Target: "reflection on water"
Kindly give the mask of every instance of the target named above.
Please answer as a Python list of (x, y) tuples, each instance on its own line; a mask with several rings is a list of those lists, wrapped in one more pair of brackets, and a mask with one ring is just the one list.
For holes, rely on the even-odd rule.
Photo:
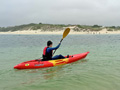
[[(18, 72), (22, 72), (28, 74), (30, 74), (31, 73), (36, 75), (37, 73), (38, 75), (34, 77), (31, 77), (28, 81), (24, 81), (20, 84), (31, 84), (42, 78), (42, 79), (46, 81), (47, 80), (58, 78), (62, 77), (63, 75), (67, 74), (68, 71), (71, 71), (72, 67), (71, 69), (70, 66), (78, 64), (84, 63), (88, 61), (88, 59), (84, 59), (82, 60), (68, 64), (54, 67), (43, 68), (37, 69), (27, 69), (19, 70), (15, 70), (16, 74)], [(65, 69), (67, 68), (67, 73)]]

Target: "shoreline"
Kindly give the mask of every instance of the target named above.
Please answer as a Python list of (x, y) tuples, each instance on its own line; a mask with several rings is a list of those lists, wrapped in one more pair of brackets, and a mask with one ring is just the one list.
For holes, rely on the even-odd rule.
[[(63, 34), (64, 30), (58, 31), (52, 31), (54, 32), (50, 31), (44, 31), (46, 32), (39, 30), (22, 30), (24, 31), (19, 31), (9, 32), (11, 31), (5, 32), (0, 32), (0, 34), (39, 34), (43, 35), (48, 34), (52, 35), (53, 34)], [(88, 34), (92, 35), (99, 34), (97, 35), (104, 34), (120, 34), (120, 31), (108, 31), (105, 29), (104, 29), (100, 31), (88, 31), (82, 32), (78, 32), (71, 30), (69, 34), (74, 35), (85, 34), (87, 34), (90, 35)]]

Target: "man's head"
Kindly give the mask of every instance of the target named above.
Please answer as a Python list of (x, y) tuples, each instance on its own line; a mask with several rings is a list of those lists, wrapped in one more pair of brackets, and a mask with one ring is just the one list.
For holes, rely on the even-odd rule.
[(52, 41), (49, 40), (47, 43), (48, 48), (49, 47), (52, 47), (52, 43), (53, 45)]

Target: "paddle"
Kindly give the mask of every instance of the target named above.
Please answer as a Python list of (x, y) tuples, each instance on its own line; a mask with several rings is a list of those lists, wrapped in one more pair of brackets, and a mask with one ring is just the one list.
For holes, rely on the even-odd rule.
[[(60, 44), (62, 42), (65, 37), (69, 34), (70, 30), (70, 28), (66, 28), (64, 32), (63, 31), (63, 36), (61, 40), (60, 39)], [(42, 60), (36, 59), (37, 61), (41, 61)], [(53, 54), (54, 55), (57, 49), (56, 49)], [(41, 56), (41, 58), (42, 58), (42, 57)]]
[[(60, 44), (62, 42), (65, 37), (69, 34), (70, 30), (70, 28), (66, 28), (64, 32), (63, 31), (63, 36), (61, 40), (60, 39)], [(57, 49), (56, 49), (53, 54), (54, 55)]]

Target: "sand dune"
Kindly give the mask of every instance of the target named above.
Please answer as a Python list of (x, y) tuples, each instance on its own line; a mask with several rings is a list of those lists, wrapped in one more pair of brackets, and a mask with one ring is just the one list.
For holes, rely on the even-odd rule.
[[(7, 32), (0, 32), (0, 34), (61, 34), (65, 31), (64, 30), (58, 31), (52, 31), (54, 32), (48, 31), (44, 31), (46, 32), (39, 30), (21, 30), (23, 31), (19, 31), (9, 32), (11, 31)], [(71, 27), (70, 35), (71, 34), (120, 34), (120, 31), (108, 31), (105, 29), (104, 29), (100, 31), (88, 31), (82, 32), (84, 31), (79, 32), (73, 31)]]

